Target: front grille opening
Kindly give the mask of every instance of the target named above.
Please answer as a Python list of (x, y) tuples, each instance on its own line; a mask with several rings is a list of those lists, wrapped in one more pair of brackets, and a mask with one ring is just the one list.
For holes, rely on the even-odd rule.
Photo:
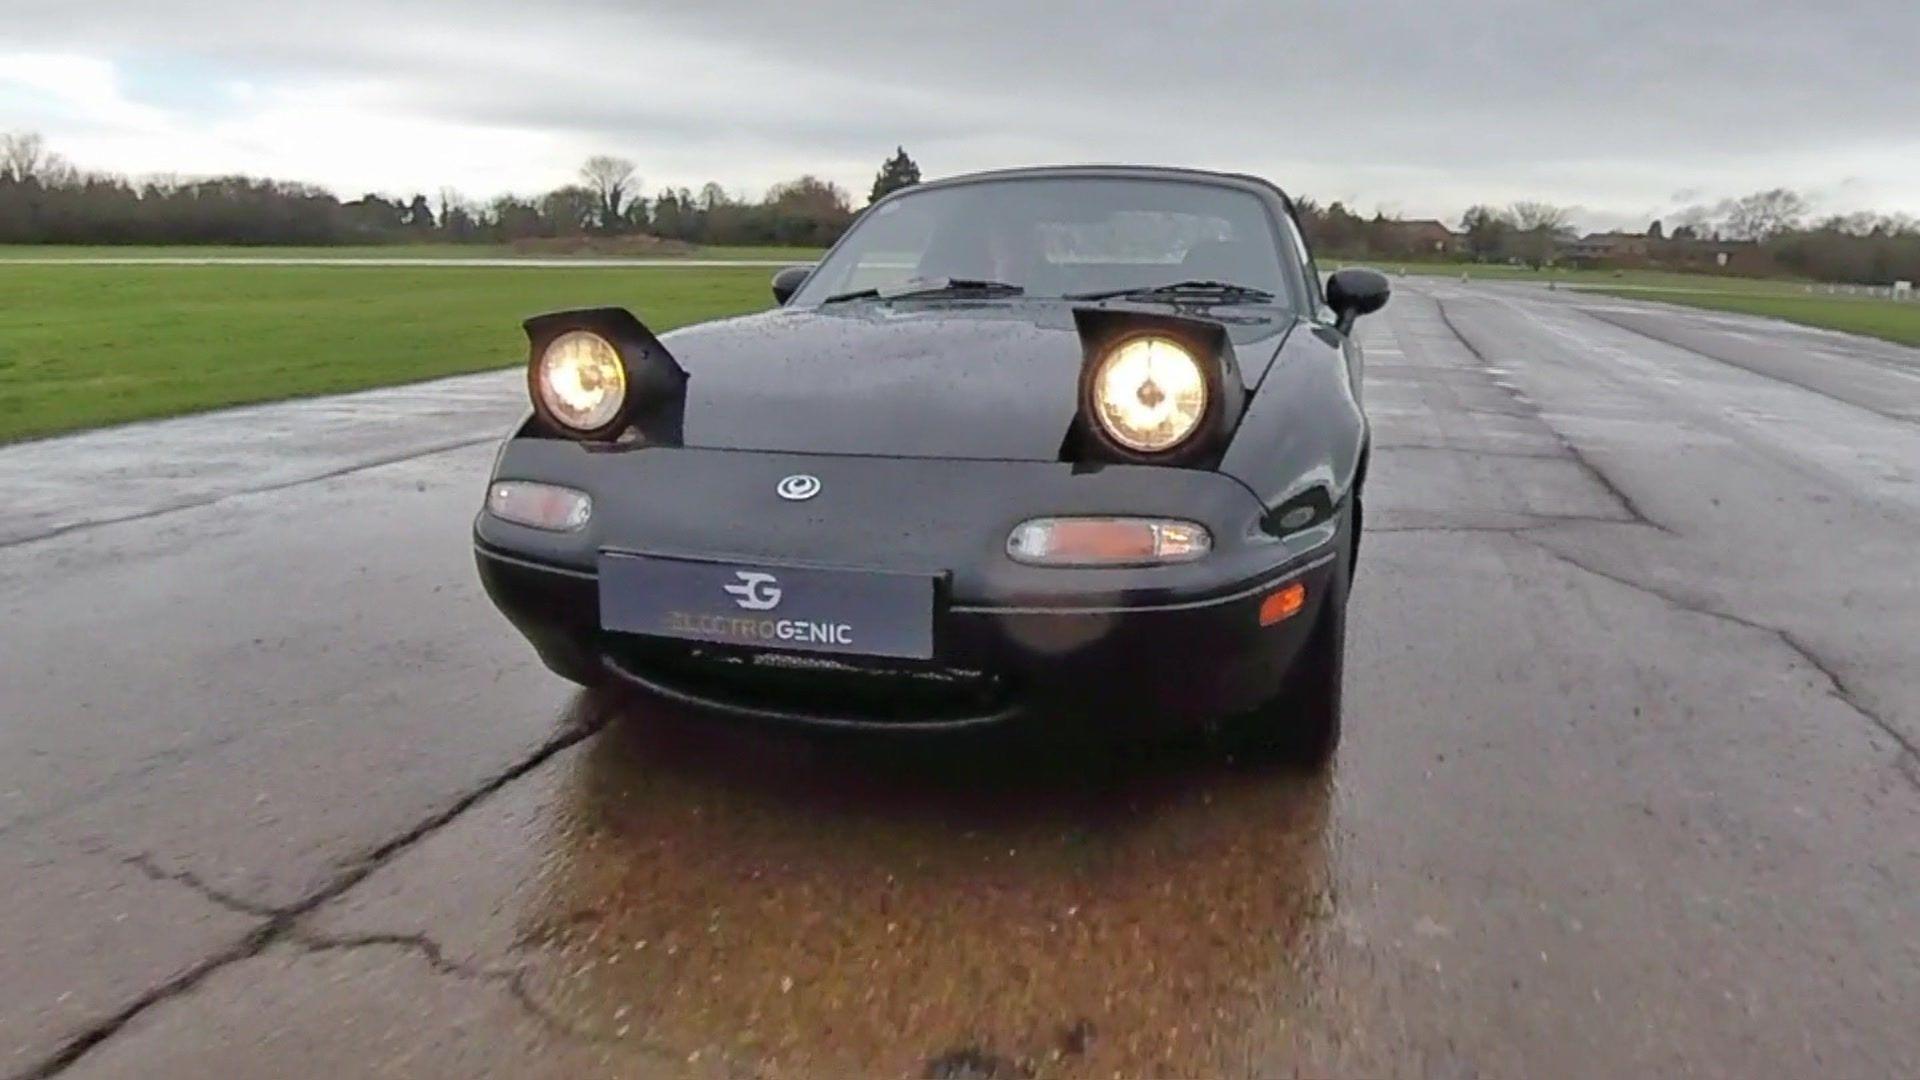
[(615, 658), (653, 679), (698, 697), (747, 706), (877, 723), (956, 722), (1001, 712), (1011, 703), (1014, 693), (1006, 678), (994, 673), (906, 661), (835, 657), (657, 640), (618, 634), (609, 647)]

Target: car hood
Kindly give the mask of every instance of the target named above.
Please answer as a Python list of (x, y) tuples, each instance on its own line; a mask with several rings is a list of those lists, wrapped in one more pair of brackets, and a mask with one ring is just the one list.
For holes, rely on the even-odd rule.
[[(850, 304), (819, 309), (785, 309), (689, 327), (662, 336), (662, 341), (688, 374), (683, 434), (686, 446), (782, 452), (1055, 461), (1075, 413), (1082, 350), (1070, 306), (1061, 302)], [(1246, 381), (1256, 385), (1290, 321), (1263, 318), (1229, 326)]]

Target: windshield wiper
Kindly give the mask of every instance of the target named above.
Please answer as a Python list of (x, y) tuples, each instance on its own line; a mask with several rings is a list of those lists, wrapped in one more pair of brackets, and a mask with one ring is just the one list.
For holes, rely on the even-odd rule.
[(1076, 300), (1099, 300), (1125, 297), (1185, 299), (1226, 303), (1241, 302), (1264, 302), (1274, 300), (1274, 294), (1265, 290), (1223, 281), (1194, 279), (1153, 286), (1134, 287), (1067, 294), (1066, 298)]
[(869, 288), (847, 292), (828, 297), (822, 303), (832, 303), (864, 299), (896, 299), (965, 294), (996, 297), (1022, 295), (1025, 291), (1024, 287), (1011, 283), (984, 279), (962, 278), (934, 278), (916, 280), (884, 288)]

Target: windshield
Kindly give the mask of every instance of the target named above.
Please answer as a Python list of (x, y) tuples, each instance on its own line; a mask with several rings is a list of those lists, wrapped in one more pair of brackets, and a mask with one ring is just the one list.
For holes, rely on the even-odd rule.
[(1273, 221), (1262, 200), (1251, 193), (1223, 185), (1173, 180), (1063, 177), (1009, 179), (931, 188), (893, 200), (865, 214), (793, 299), (802, 306), (865, 290), (893, 291), (947, 279), (1007, 283), (1040, 298), (1151, 287), (1186, 281), (1224, 282), (1289, 297)]

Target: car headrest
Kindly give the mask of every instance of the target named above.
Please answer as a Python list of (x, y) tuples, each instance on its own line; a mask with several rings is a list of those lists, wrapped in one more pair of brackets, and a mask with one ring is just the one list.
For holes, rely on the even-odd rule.
[(1216, 280), (1242, 283), (1261, 280), (1267, 275), (1261, 274), (1258, 248), (1243, 242), (1226, 240), (1204, 240), (1194, 243), (1185, 253), (1181, 264), (1183, 277), (1193, 280)]

